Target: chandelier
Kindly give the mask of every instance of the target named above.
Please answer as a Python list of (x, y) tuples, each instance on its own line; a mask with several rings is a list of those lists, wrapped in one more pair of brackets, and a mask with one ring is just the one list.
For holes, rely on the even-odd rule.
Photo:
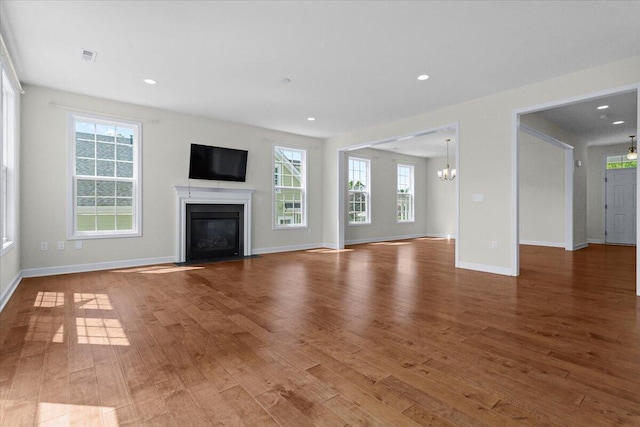
[(437, 171), (438, 178), (443, 181), (451, 181), (455, 179), (456, 175), (456, 169), (450, 169), (449, 160), (449, 145), (450, 139), (446, 139), (446, 153), (447, 151), (446, 162), (447, 160), (446, 168)]
[(637, 149), (634, 145), (634, 141), (635, 135), (630, 135), (631, 141), (631, 146), (629, 147), (627, 156), (626, 156), (628, 160), (634, 160), (638, 159), (638, 154)]

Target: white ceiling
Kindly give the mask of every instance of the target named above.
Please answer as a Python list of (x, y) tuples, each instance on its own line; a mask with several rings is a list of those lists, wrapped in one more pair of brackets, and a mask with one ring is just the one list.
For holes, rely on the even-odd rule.
[(369, 148), (371, 148), (424, 158), (442, 157), (446, 156), (447, 150), (447, 145), (446, 140), (450, 138), (449, 147), (449, 156), (451, 165), (455, 163), (456, 146), (455, 129), (451, 129), (447, 128), (427, 133), (423, 135), (419, 135), (409, 139), (399, 138), (388, 141), (384, 141), (373, 145)]
[[(577, 136), (589, 145), (607, 145), (626, 142), (630, 142), (629, 136), (637, 134), (637, 91), (634, 91), (593, 99), (569, 105), (558, 107), (535, 113)], [(609, 105), (608, 109), (598, 110), (597, 106)], [(613, 125), (614, 121), (624, 121), (623, 124)]]
[[(640, 1), (478, 2), (362, 1), (207, 2), (203, 1), (17, 1), (0, 1), (0, 26), (22, 82), (117, 100), (238, 122), (310, 136), (325, 137), (400, 119), (488, 94), (640, 54)], [(80, 59), (81, 48), (98, 51), (96, 62), (85, 62)], [(156, 87), (141, 83), (144, 78), (157, 79)], [(432, 77), (424, 82), (415, 79), (422, 72)], [(285, 77), (292, 80), (288, 85), (279, 82)], [(310, 116), (318, 118), (314, 123), (305, 119)]]

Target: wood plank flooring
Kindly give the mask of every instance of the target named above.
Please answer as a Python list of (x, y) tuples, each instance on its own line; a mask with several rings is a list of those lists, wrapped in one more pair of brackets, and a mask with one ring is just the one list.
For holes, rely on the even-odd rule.
[(635, 248), (597, 245), (573, 253), (553, 248), (521, 247), (522, 276), (511, 278), (453, 268), (454, 242), (436, 239), (411, 240), (353, 246), (344, 251), (318, 250), (266, 255), (260, 258), (188, 267), (165, 265), (109, 271), (24, 279), (0, 316), (0, 426), (98, 425), (369, 426), (585, 426), (640, 425), (640, 299), (635, 296)]

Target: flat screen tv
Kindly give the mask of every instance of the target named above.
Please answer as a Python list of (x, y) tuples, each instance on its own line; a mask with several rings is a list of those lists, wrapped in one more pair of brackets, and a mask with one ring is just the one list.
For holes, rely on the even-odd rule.
[(191, 144), (189, 175), (189, 179), (198, 179), (245, 182), (248, 151), (227, 148), (210, 146), (195, 144)]

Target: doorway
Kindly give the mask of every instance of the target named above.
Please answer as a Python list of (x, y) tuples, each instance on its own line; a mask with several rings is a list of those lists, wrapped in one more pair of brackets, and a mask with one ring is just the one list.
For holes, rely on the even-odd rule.
[[(375, 151), (379, 150), (396, 152), (400, 154), (408, 154), (398, 147), (403, 145), (414, 148), (423, 143), (427, 144), (426, 151), (432, 151), (437, 143), (437, 150), (445, 150), (447, 146), (444, 141), (449, 137), (454, 143), (451, 151), (455, 159), (450, 166), (459, 171), (459, 127), (457, 123), (447, 125), (374, 141), (366, 142), (340, 148), (338, 152), (338, 199), (337, 226), (338, 240), (337, 249), (344, 249), (346, 242), (361, 243), (389, 240), (393, 240), (385, 237), (356, 241), (352, 238), (347, 239), (347, 231), (350, 226), (347, 197), (349, 189), (348, 182), (348, 158), (357, 154), (363, 150), (370, 150)], [(457, 178), (451, 182), (441, 184), (449, 185), (454, 194), (452, 208), (446, 212), (449, 218), (453, 210), (455, 218), (454, 231), (446, 236), (433, 236), (445, 238), (456, 238), (459, 227), (459, 172)], [(373, 219), (363, 227), (384, 227), (373, 215)], [(454, 239), (455, 253), (455, 266), (459, 264), (459, 246)], [(426, 154), (409, 154), (428, 159), (432, 155)], [(430, 174), (428, 179), (437, 181), (438, 176), (433, 170), (433, 178)], [(380, 179), (388, 181), (397, 181), (387, 176)], [(416, 211), (416, 216), (425, 214)], [(376, 203), (380, 203), (379, 197)], [(416, 199), (416, 207), (419, 200)], [(374, 158), (375, 154), (369, 156)], [(398, 165), (403, 162), (398, 161)], [(428, 178), (425, 174), (424, 179)]]
[[(513, 242), (513, 275), (519, 275), (520, 271), (519, 241), (520, 237), (520, 192), (518, 180), (519, 169), (518, 158), (519, 149), (518, 132), (522, 115), (534, 113), (545, 114), (565, 113), (565, 118), (569, 117), (574, 113), (578, 124), (582, 124), (581, 130), (592, 130), (589, 126), (606, 123), (610, 127), (599, 134), (596, 131), (588, 141), (597, 141), (597, 145), (603, 145), (620, 143), (632, 134), (638, 134), (638, 125), (640, 113), (638, 109), (638, 101), (640, 89), (640, 83), (586, 95), (516, 110), (513, 112), (514, 156), (514, 200), (513, 209), (514, 215), (513, 234), (515, 238)], [(587, 158), (586, 147), (580, 146), (580, 150), (575, 150), (574, 168), (574, 200), (577, 204), (574, 208), (574, 237), (584, 233), (584, 247), (588, 246), (586, 227), (587, 212), (585, 201), (578, 199), (575, 195), (587, 187), (585, 162)], [(619, 216), (618, 227), (626, 227), (626, 232), (636, 235), (638, 231), (637, 222), (637, 203), (628, 208), (633, 210), (633, 214), (624, 218)], [(632, 108), (616, 110), (612, 109), (606, 112), (600, 111), (609, 107), (606, 103), (597, 101), (619, 96), (629, 99)], [(636, 277), (636, 294), (640, 297), (640, 254), (637, 254), (635, 267)], [(637, 195), (638, 187), (637, 183), (638, 177), (637, 173), (628, 179), (633, 182), (627, 190), (618, 190), (618, 192), (632, 192)], [(584, 113), (585, 109), (598, 112), (599, 117), (588, 119), (578, 114)], [(624, 135), (617, 135), (615, 130), (621, 130), (623, 126), (614, 127), (625, 123)], [(575, 242), (575, 250), (581, 246), (582, 238)], [(602, 139), (611, 139), (614, 134), (616, 141), (602, 142)], [(624, 119), (619, 118), (620, 113), (624, 113), (629, 116)], [(604, 183), (604, 177), (598, 172), (600, 183)], [(625, 218), (628, 223), (620, 225)], [(615, 218), (612, 225), (615, 227)], [(603, 226), (600, 231), (604, 233)], [(581, 196), (586, 199), (586, 195)]]

